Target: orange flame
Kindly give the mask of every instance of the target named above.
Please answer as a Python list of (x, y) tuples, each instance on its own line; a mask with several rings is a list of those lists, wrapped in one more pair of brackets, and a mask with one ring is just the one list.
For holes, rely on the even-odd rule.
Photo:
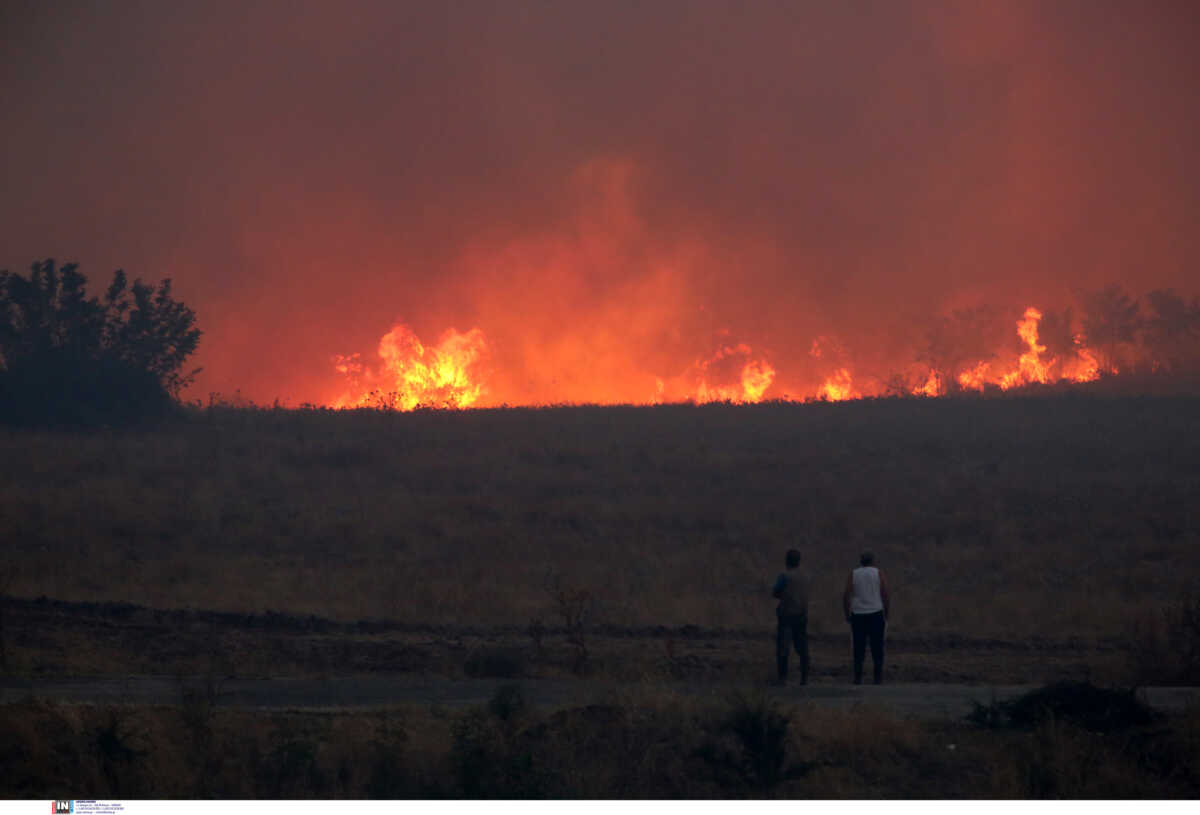
[(762, 360), (752, 360), (747, 363), (742, 372), (743, 400), (750, 402), (759, 402), (774, 380), (775, 370), (766, 362)]
[(1028, 348), (1019, 358), (1015, 370), (993, 373), (993, 364), (984, 360), (958, 374), (957, 380), (962, 389), (983, 391), (987, 385), (993, 385), (1005, 390), (1032, 384), (1047, 384), (1055, 381), (1090, 382), (1099, 378), (1099, 365), (1093, 352), (1084, 345), (1082, 336), (1074, 335), (1075, 351), (1074, 358), (1042, 358), (1047, 348), (1039, 342), (1039, 324), (1043, 314), (1037, 309), (1029, 306), (1017, 324), (1018, 334)]
[(818, 394), (819, 399), (830, 401), (840, 401), (861, 398), (861, 394), (853, 389), (852, 376), (847, 368), (840, 368), (831, 375), (820, 388)]
[(334, 406), (340, 408), (375, 407), (407, 411), (422, 407), (466, 408), (476, 404), (485, 390), (474, 369), (488, 350), (484, 333), (476, 327), (463, 334), (451, 328), (444, 333), (436, 346), (426, 347), (407, 325), (398, 324), (381, 338), (378, 351), (382, 366), (378, 372), (373, 372), (360, 362), (356, 355), (335, 358), (335, 369), (349, 378), (352, 390), (335, 401)]
[(987, 374), (990, 367), (989, 363), (985, 362), (980, 362), (972, 368), (962, 372), (958, 375), (957, 380), (962, 388), (982, 391), (988, 381)]
[(1007, 390), (1016, 386), (1037, 383), (1044, 384), (1049, 381), (1049, 367), (1039, 356), (1046, 351), (1046, 347), (1038, 344), (1038, 327), (1043, 315), (1038, 309), (1031, 307), (1026, 309), (1023, 318), (1017, 322), (1018, 334), (1028, 347), (1027, 351), (1022, 354), (1019, 360), (1017, 369), (1001, 377), (999, 384), (1002, 389)]
[[(1081, 335), (1076, 335), (1074, 339), (1076, 347), (1076, 353), (1079, 363), (1072, 380), (1078, 382), (1089, 382), (1099, 380), (1100, 372), (1100, 365), (1094, 353), (1085, 346)], [(1115, 369), (1111, 372), (1116, 373)]]
[[(712, 358), (700, 362), (696, 365), (699, 382), (690, 397), (691, 401), (702, 403), (724, 401), (747, 403), (759, 402), (772, 383), (777, 372), (766, 360), (751, 358), (752, 350), (745, 342), (734, 346), (723, 346)], [(727, 368), (731, 362), (736, 362), (738, 357), (744, 358), (736, 382), (721, 385), (719, 374), (721, 368)], [(718, 381), (714, 383), (709, 380), (718, 374)]]
[(930, 397), (935, 397), (941, 395), (942, 391), (941, 377), (937, 372), (931, 369), (925, 383), (913, 390), (913, 395), (920, 395)]

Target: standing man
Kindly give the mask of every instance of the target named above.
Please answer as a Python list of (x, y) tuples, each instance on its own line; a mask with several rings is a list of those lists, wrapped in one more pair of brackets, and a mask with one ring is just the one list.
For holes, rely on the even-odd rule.
[(785, 558), (786, 571), (779, 574), (772, 592), (773, 597), (778, 598), (777, 615), (777, 663), (779, 684), (786, 684), (790, 646), (794, 647), (800, 659), (801, 684), (807, 684), (809, 668), (809, 655), (807, 635), (808, 595), (808, 576), (799, 569), (801, 554), (797, 549), (788, 549)]
[(890, 608), (888, 586), (883, 572), (874, 566), (874, 554), (866, 550), (860, 557), (860, 567), (853, 569), (846, 582), (843, 598), (844, 615), (852, 628), (854, 684), (861, 684), (866, 646), (869, 640), (873, 663), (874, 683), (881, 684), (883, 674), (884, 636)]

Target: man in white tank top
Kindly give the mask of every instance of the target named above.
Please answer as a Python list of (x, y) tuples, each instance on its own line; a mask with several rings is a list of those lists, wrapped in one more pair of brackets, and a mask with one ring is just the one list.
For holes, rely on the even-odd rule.
[(861, 684), (866, 648), (869, 641), (872, 656), (874, 683), (881, 684), (883, 675), (884, 635), (890, 608), (888, 588), (884, 573), (874, 565), (874, 554), (867, 550), (860, 557), (860, 567), (853, 569), (848, 576), (843, 596), (843, 606), (846, 620), (851, 624), (854, 678), (854, 684)]

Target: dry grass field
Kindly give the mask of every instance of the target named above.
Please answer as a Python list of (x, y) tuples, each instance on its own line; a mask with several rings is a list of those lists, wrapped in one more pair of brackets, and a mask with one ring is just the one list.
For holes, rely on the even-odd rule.
[(0, 436), (0, 528), (14, 596), (127, 602), (155, 607), (309, 614), (345, 620), (368, 618), (427, 624), (524, 625), (548, 613), (550, 589), (589, 593), (596, 621), (617, 625), (767, 627), (773, 618), (768, 589), (788, 546), (801, 548), (813, 583), (812, 631), (841, 631), (839, 590), (860, 549), (873, 548), (894, 589), (893, 635), (949, 633), (1006, 639), (1124, 636), (1130, 624), (1200, 589), (1200, 400), (1193, 398), (1050, 398), (885, 400), (844, 403), (525, 409), (400, 413), (212, 409), (158, 429), (93, 435), (6, 432)]

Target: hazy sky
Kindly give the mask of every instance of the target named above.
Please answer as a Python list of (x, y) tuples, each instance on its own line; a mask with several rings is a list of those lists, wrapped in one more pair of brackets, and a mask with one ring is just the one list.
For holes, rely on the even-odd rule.
[(1006, 1), (574, 2), (24, 2), (0, 3), (0, 81), (4, 147), (0, 160), (0, 267), (24, 271), (35, 257), (78, 261), (95, 282), (118, 267), (151, 280), (170, 276), (206, 334), (196, 361), (207, 369), (193, 396), (239, 388), (255, 399), (326, 399), (336, 385), (331, 355), (372, 350), (397, 319), (432, 341), (445, 329), (481, 327), (492, 344), (497, 387), (514, 398), (589, 398), (599, 376), (640, 388), (731, 341), (768, 351), (783, 383), (813, 376), (812, 338), (835, 335), (860, 366), (877, 369), (911, 356), (925, 319), (950, 307), (992, 301), (1014, 308), (1064, 305), (1072, 290), (1119, 280), (1137, 293), (1163, 285), (1196, 292), (1199, 239), (1200, 8), (1194, 2)]

